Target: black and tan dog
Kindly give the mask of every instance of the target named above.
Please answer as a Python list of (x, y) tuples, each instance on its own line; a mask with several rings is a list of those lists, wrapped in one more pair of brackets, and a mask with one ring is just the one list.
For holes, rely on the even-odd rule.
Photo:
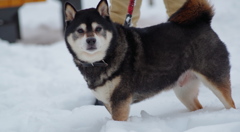
[(144, 28), (128, 28), (112, 22), (109, 17), (108, 4), (106, 0), (101, 0), (96, 9), (94, 8), (77, 11), (71, 4), (67, 3), (65, 7), (66, 19), (66, 26), (65, 39), (68, 48), (73, 57), (75, 63), (84, 77), (89, 87), (93, 92), (96, 98), (102, 101), (112, 116), (113, 120), (127, 120), (129, 114), (130, 104), (140, 101), (153, 96), (165, 90), (173, 89), (176, 95), (185, 106), (191, 111), (201, 109), (202, 107), (197, 98), (198, 94), (199, 82), (202, 81), (219, 99), (227, 109), (236, 107), (235, 106), (231, 96), (230, 73), (229, 54), (224, 44), (210, 26), (213, 15), (213, 11), (207, 0), (189, 0), (174, 14), (169, 18), (168, 22), (153, 26)]

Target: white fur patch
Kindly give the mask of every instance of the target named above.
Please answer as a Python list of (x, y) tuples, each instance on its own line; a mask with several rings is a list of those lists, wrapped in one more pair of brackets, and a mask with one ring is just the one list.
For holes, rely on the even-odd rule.
[(94, 29), (100, 24), (98, 24), (95, 22), (93, 22), (92, 25), (92, 29)]
[[(104, 56), (105, 58), (106, 52), (107, 50), (110, 45), (110, 42), (112, 38), (112, 33), (108, 31), (106, 31), (106, 37), (100, 36), (99, 36), (94, 33), (94, 37), (96, 38), (96, 50), (92, 51), (87, 50), (87, 41), (86, 43), (87, 35), (85, 34), (84, 36), (78, 37), (75, 41), (73, 38), (73, 33), (71, 33), (68, 37), (67, 35), (67, 40), (71, 47), (74, 52), (78, 58), (79, 59), (86, 62), (93, 63), (97, 61), (103, 60)], [(81, 27), (83, 30), (84, 28), (86, 33), (86, 26), (85, 24), (84, 24), (82, 24), (78, 27)], [(98, 26), (97, 23), (93, 23), (92, 26), (93, 29), (97, 27)]]
[(80, 24), (80, 26), (79, 27), (83, 29), (85, 32), (87, 27), (86, 25), (87, 24)]
[(115, 89), (119, 84), (121, 80), (121, 77), (119, 76), (117, 77), (116, 77), (110, 81), (108, 81), (102, 86), (98, 87), (94, 90), (92, 90), (92, 91), (96, 98), (106, 104), (110, 104), (110, 99), (112, 94)]
[[(200, 81), (194, 76), (196, 75), (187, 75), (189, 74), (193, 74), (188, 72), (191, 72), (189, 71), (186, 73), (185, 73), (181, 76), (179, 81), (180, 81), (178, 85), (173, 89), (176, 95), (181, 102), (190, 110), (195, 110), (199, 109), (199, 108), (195, 101), (197, 98), (199, 90), (199, 85)], [(182, 82), (182, 81), (184, 81), (183, 85)], [(184, 80), (181, 79), (185, 78), (184, 79)]]

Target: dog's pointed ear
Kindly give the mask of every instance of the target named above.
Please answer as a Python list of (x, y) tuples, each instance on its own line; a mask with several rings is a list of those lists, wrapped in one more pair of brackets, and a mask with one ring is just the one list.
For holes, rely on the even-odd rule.
[(76, 10), (73, 5), (68, 2), (66, 2), (65, 5), (65, 21), (72, 21), (75, 17), (77, 11)]
[(104, 17), (109, 16), (109, 10), (107, 0), (101, 0), (97, 6), (97, 9), (100, 14), (100, 15)]

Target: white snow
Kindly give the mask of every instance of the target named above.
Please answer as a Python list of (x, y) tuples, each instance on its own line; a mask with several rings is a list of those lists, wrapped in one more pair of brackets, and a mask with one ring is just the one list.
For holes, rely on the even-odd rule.
[[(48, 0), (47, 2), (33, 3), (24, 5), (20, 10), (21, 22), (21, 29), (23, 40), (10, 45), (7, 41), (0, 40), (0, 132), (184, 132), (213, 132), (217, 131), (226, 132), (240, 132), (240, 80), (240, 69), (239, 52), (240, 48), (239, 41), (240, 18), (239, 14), (240, 0), (233, 0), (229, 1), (223, 0), (213, 0), (210, 2), (214, 5), (216, 13), (212, 22), (212, 26), (226, 45), (231, 55), (231, 63), (232, 67), (231, 71), (232, 93), (237, 109), (231, 109), (227, 110), (211, 91), (203, 86), (200, 89), (199, 99), (204, 108), (198, 111), (190, 112), (182, 105), (171, 90), (137, 104), (132, 105), (129, 120), (124, 122), (113, 121), (104, 106), (96, 106), (92, 105), (95, 100), (91, 92), (88, 88), (84, 80), (75, 66), (67, 49), (61, 33), (62, 29), (61, 6), (59, 1)], [(142, 27), (166, 21), (167, 17), (165, 13), (164, 5), (162, 1), (156, 0), (153, 7), (148, 6), (147, 1), (143, 0), (142, 15), (139, 24)], [(84, 7), (95, 7), (99, 0), (83, 0)], [(50, 44), (51, 45), (36, 45), (39, 44)]]

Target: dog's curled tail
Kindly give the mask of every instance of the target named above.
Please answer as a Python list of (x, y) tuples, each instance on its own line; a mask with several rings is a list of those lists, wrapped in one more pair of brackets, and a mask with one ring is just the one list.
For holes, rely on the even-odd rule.
[(212, 7), (208, 1), (209, 0), (187, 0), (185, 4), (175, 13), (168, 19), (168, 21), (173, 22), (178, 24), (189, 25), (195, 24), (199, 22), (205, 22), (210, 24), (213, 16), (214, 14), (213, 8)]

